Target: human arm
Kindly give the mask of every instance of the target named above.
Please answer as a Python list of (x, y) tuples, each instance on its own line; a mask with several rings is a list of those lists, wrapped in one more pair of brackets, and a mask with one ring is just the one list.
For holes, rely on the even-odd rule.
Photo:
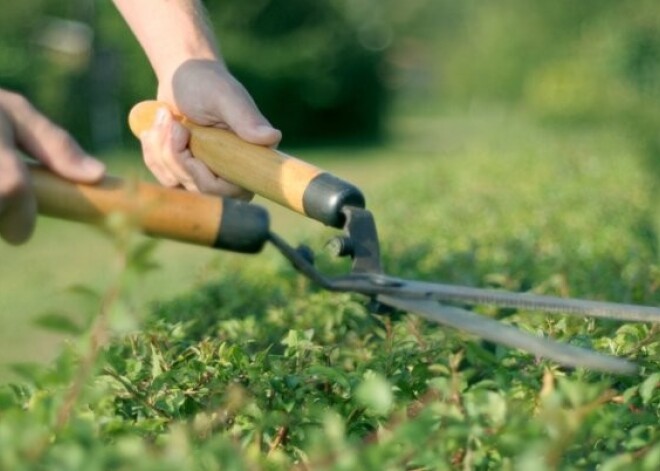
[[(158, 80), (158, 99), (168, 104), (170, 109), (200, 124), (230, 129), (247, 142), (268, 146), (276, 146), (282, 134), (273, 127), (259, 111), (247, 91), (229, 72), (221, 56), (200, 0), (114, 0), (115, 4), (133, 31), (149, 59)], [(188, 131), (172, 119), (172, 114), (163, 109), (155, 126), (141, 137), (145, 162), (160, 182), (168, 186), (182, 185), (188, 189), (239, 197), (249, 197), (248, 193), (214, 175), (199, 161), (194, 159), (187, 147), (189, 136)]]

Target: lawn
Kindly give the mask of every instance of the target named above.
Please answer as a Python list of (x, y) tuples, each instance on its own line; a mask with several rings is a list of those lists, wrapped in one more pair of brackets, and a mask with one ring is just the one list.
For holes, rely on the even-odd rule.
[[(479, 307), (477, 311), (537, 334), (633, 359), (641, 365), (640, 376), (622, 378), (581, 370), (570, 371), (526, 353), (494, 346), (409, 316), (383, 318), (369, 314), (356, 296), (323, 292), (302, 279), (270, 248), (257, 256), (241, 256), (162, 242), (151, 256), (162, 267), (143, 276), (129, 256), (129, 272), (117, 275), (118, 256), (108, 239), (85, 227), (43, 220), (33, 243), (21, 249), (2, 248), (1, 320), (12, 329), (3, 329), (4, 361), (53, 358), (60, 347), (53, 334), (40, 333), (29, 321), (61, 304), (69, 307), (76, 324), (100, 309), (64, 288), (75, 283), (102, 291), (117, 284), (124, 290), (105, 297), (111, 309), (100, 311), (108, 324), (72, 338), (51, 368), (19, 367), (20, 385), (0, 390), (0, 462), (6, 469), (354, 469), (659, 469), (660, 462), (659, 330), (655, 327)], [(295, 153), (361, 185), (379, 224), (386, 269), (394, 275), (478, 286), (654, 305), (659, 301), (657, 178), (631, 140), (615, 129), (548, 128), (501, 109), (472, 115), (402, 119), (394, 125), (391, 140), (379, 147), (299, 151)], [(273, 227), (288, 239), (320, 247), (333, 231), (272, 207)], [(85, 340), (106, 341), (104, 349), (89, 347)], [(322, 254), (318, 265), (327, 267), (334, 263)]]

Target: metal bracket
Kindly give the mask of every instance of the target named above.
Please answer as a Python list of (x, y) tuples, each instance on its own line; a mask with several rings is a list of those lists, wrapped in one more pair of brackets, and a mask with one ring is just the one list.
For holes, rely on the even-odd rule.
[(345, 206), (342, 210), (345, 216), (346, 220), (344, 227), (345, 236), (343, 239), (343, 246), (347, 249), (345, 254), (350, 255), (353, 261), (352, 269), (352, 273), (382, 274), (383, 270), (381, 265), (379, 244), (377, 231), (375, 221), (371, 212), (365, 209), (351, 206)]

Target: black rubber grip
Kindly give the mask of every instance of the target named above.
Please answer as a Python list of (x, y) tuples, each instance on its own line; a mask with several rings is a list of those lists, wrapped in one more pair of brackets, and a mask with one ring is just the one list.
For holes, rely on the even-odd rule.
[(361, 191), (353, 185), (340, 179), (329, 173), (323, 172), (312, 179), (305, 190), (303, 196), (303, 208), (306, 215), (327, 225), (338, 228), (342, 228), (345, 222), (345, 217), (342, 210), (345, 206), (352, 206), (361, 208), (365, 208), (365, 199)]
[(269, 215), (265, 208), (251, 204), (223, 197), (223, 208), (218, 235), (213, 247), (243, 253), (256, 253), (261, 251), (269, 236)]

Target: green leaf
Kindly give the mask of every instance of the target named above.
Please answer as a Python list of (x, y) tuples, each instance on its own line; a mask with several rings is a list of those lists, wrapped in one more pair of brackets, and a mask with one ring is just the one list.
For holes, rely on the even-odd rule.
[(163, 363), (163, 358), (161, 354), (153, 344), (151, 346), (151, 377), (154, 379), (161, 375), (163, 371), (162, 365)]
[(369, 372), (362, 383), (358, 387), (355, 393), (356, 398), (363, 406), (372, 410), (379, 415), (385, 415), (392, 409), (394, 398), (391, 384), (382, 376), (373, 372)]
[(88, 286), (80, 284), (75, 284), (68, 287), (67, 291), (87, 301), (94, 303), (98, 303), (101, 299), (101, 295), (99, 292)]
[(641, 385), (639, 389), (639, 393), (641, 398), (644, 404), (648, 404), (651, 400), (655, 391), (660, 387), (660, 372), (650, 375)]
[(128, 259), (129, 259), (129, 267), (139, 273), (144, 273), (155, 270), (161, 266), (154, 258), (154, 253), (159, 244), (159, 241), (155, 239), (147, 239), (137, 244), (130, 252)]
[(45, 368), (43, 365), (33, 362), (22, 362), (18, 363), (14, 363), (10, 365), (11, 371), (20, 377), (32, 383), (36, 384), (40, 382), (43, 376)]
[(12, 388), (6, 385), (2, 385), (0, 388), (0, 411), (4, 411), (17, 406), (19, 402), (15, 392)]
[(49, 312), (38, 317), (34, 320), (34, 324), (46, 330), (54, 332), (69, 334), (78, 335), (84, 332), (84, 328), (79, 325), (70, 318), (67, 315), (55, 312)]
[(350, 384), (345, 373), (339, 369), (330, 367), (327, 367), (323, 365), (313, 365), (306, 369), (305, 373), (310, 376), (315, 376), (336, 383), (345, 389), (350, 389)]
[(650, 471), (660, 469), (660, 443), (651, 448), (648, 452), (643, 460), (642, 465), (642, 469)]

